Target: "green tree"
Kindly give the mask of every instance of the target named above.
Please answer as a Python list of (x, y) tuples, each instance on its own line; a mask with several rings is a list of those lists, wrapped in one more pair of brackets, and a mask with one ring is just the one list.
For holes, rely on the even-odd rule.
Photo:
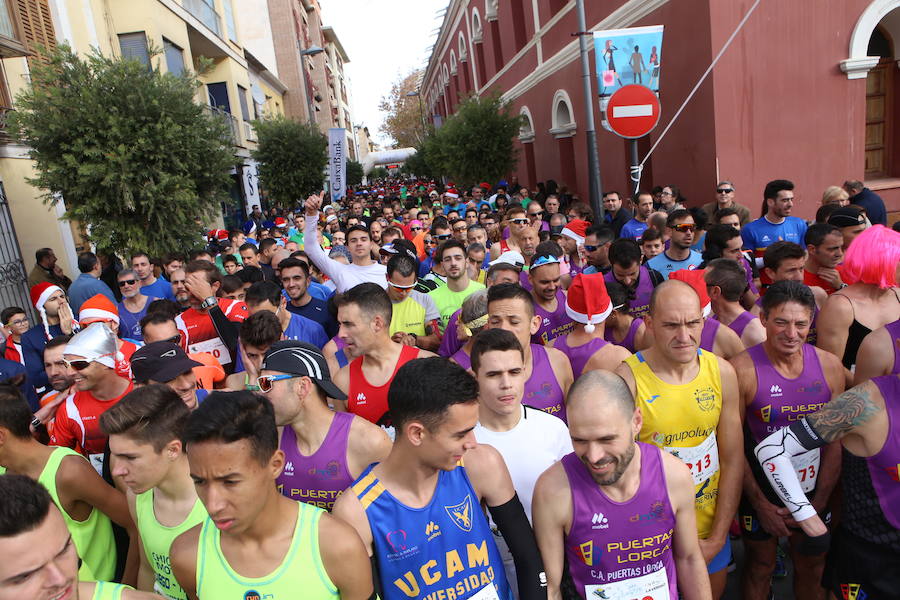
[(357, 161), (347, 160), (346, 167), (346, 178), (348, 185), (355, 186), (361, 184), (364, 174), (363, 165)]
[(36, 162), (37, 176), (27, 181), (45, 192), (44, 198), (47, 203), (66, 202), (65, 219), (81, 221), (88, 229), (91, 241), (101, 250), (117, 252), (140, 250), (158, 256), (173, 250), (198, 246), (199, 220), (211, 217), (221, 201), (228, 199), (229, 169), (235, 162), (229, 128), (221, 119), (210, 116), (193, 100), (199, 83), (193, 75), (176, 76), (151, 69), (135, 60), (107, 58), (97, 52), (81, 58), (65, 45), (46, 55), (47, 62), (31, 62), (30, 85), (18, 95), (11, 125), (13, 133), (30, 146), (30, 157)]
[(372, 169), (369, 174), (369, 180), (379, 179), (383, 179), (388, 178), (389, 174), (388, 170), (384, 167), (379, 166)]
[(285, 207), (291, 207), (309, 195), (322, 189), (324, 181), (324, 170), (327, 164), (327, 139), (319, 130), (317, 126), (297, 122), (284, 117), (279, 117), (274, 119), (254, 122), (258, 138), (258, 149), (253, 152), (253, 158), (259, 162), (259, 174), (261, 186), (266, 190), (270, 198), (278, 204)]
[(494, 181), (510, 173), (515, 167), (518, 155), (514, 142), (522, 124), (522, 116), (512, 112), (511, 106), (495, 95), (483, 98), (471, 97), (462, 102), (455, 114), (446, 119), (443, 125), (424, 144), (426, 162), (433, 169), (458, 181), (474, 182), (479, 181)]
[(418, 95), (418, 82), (422, 75), (422, 69), (416, 69), (394, 83), (389, 94), (383, 97), (378, 108), (387, 115), (384, 122), (380, 128), (381, 132), (395, 140), (397, 148), (416, 147), (421, 143), (423, 136), (420, 99)]

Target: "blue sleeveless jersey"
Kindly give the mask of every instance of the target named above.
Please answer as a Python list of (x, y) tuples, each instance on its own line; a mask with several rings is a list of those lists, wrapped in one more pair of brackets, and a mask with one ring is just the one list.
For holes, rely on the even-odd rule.
[(513, 598), (493, 536), (477, 497), (462, 465), (450, 471), (441, 471), (432, 500), (423, 508), (410, 508), (393, 497), (372, 473), (373, 464), (364, 471), (351, 488), (363, 506), (373, 535), (374, 547), (384, 600), (407, 600), (411, 598), (426, 600), (465, 600), (485, 590), (485, 597), (509, 600)]

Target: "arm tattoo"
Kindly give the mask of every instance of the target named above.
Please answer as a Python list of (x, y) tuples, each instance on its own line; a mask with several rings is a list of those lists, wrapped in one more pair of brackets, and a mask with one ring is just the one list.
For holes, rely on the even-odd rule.
[(814, 429), (817, 434), (829, 442), (837, 440), (848, 434), (852, 429), (867, 422), (881, 410), (871, 401), (868, 386), (862, 385), (853, 388), (844, 392), (831, 401), (818, 411), (807, 416), (807, 421)]

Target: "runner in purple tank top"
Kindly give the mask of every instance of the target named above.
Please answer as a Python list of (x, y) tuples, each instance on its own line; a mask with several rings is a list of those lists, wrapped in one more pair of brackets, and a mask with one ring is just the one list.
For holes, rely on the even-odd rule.
[(324, 355), (313, 345), (285, 339), (273, 345), (266, 354), (261, 367), (259, 386), (273, 404), (277, 425), (283, 428), (280, 437), (280, 448), (285, 454), (285, 468), (277, 480), (278, 489), (284, 496), (330, 510), (338, 496), (370, 464), (386, 457), (390, 450), (390, 440), (381, 428), (349, 413), (335, 413), (328, 408), (327, 397), (342, 400), (347, 398), (332, 382)]
[(649, 313), (650, 298), (656, 285), (664, 280), (662, 275), (649, 267), (641, 265), (642, 253), (640, 246), (635, 240), (621, 238), (612, 243), (609, 250), (609, 258), (612, 268), (604, 277), (607, 282), (617, 282), (624, 286), (629, 292), (629, 313), (636, 318), (640, 318)]
[(900, 585), (900, 433), (900, 375), (888, 375), (874, 378), (839, 395), (818, 411), (769, 436), (755, 448), (756, 456), (785, 506), (789, 507), (800, 527), (823, 546), (827, 545), (827, 528), (804, 493), (798, 475), (790, 464), (793, 457), (838, 440), (843, 446), (841, 484), (844, 495), (842, 519), (831, 543), (824, 571), (823, 584), (837, 598), (848, 597), (851, 590), (857, 600), (863, 593), (868, 598), (895, 598)]
[(552, 255), (538, 253), (533, 256), (528, 276), (536, 315), (541, 319), (540, 328), (532, 335), (531, 342), (538, 344), (547, 344), (559, 336), (569, 333), (575, 324), (566, 312), (565, 304), (566, 296), (560, 285), (561, 273), (559, 259)]
[[(747, 290), (744, 270), (739, 264), (728, 258), (719, 258), (710, 261), (706, 266), (704, 276), (711, 303), (712, 311), (719, 322), (726, 325), (738, 336), (745, 347), (755, 346), (765, 340), (765, 329), (755, 315), (745, 310), (741, 303), (742, 298)], [(741, 240), (738, 235), (734, 241)]]
[(563, 352), (569, 358), (575, 379), (587, 371), (597, 369), (613, 370), (631, 354), (628, 350), (608, 343), (604, 338), (605, 328), (605, 320), (612, 311), (612, 302), (606, 291), (606, 284), (601, 274), (578, 274), (573, 279), (566, 299), (565, 310), (574, 322), (574, 330), (567, 335), (557, 338), (552, 343), (553, 347)]
[(488, 306), (488, 328), (499, 328), (512, 332), (525, 350), (526, 382), (523, 404), (543, 410), (565, 420), (565, 395), (573, 380), (572, 370), (568, 358), (557, 349), (530, 343), (530, 339), (539, 326), (539, 319), (535, 314), (531, 295), (519, 285), (504, 283), (492, 287), (487, 290)]
[(863, 340), (859, 347), (854, 375), (854, 383), (861, 383), (877, 376), (900, 373), (900, 319), (871, 332)]
[(548, 597), (559, 597), (565, 558), (578, 595), (583, 598), (678, 600), (680, 591), (685, 599), (711, 599), (709, 580), (696, 533), (692, 479), (686, 466), (676, 458), (651, 445), (634, 441), (641, 427), (641, 419), (625, 381), (610, 372), (592, 371), (578, 380), (569, 393), (570, 427), (574, 451), (543, 473), (536, 484), (533, 501), (534, 527), (548, 580)]
[(613, 305), (613, 309), (605, 323), (604, 332), (604, 339), (626, 349), (632, 354), (645, 347), (646, 328), (642, 318), (635, 318), (628, 312), (628, 292), (621, 284), (614, 282), (606, 282), (606, 287)]

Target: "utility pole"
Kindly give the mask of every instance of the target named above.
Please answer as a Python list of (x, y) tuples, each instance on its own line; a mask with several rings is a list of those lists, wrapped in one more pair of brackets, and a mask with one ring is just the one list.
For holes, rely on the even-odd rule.
[(584, 0), (576, 0), (576, 8), (579, 30), (577, 34), (579, 41), (584, 101), (586, 111), (585, 120), (586, 126), (585, 130), (587, 147), (589, 192), (590, 203), (595, 216), (595, 222), (602, 222), (604, 214), (601, 198), (601, 180), (594, 115), (594, 108), (595, 98), (592, 91), (590, 62), (589, 57), (590, 45), (593, 40), (592, 33), (587, 30), (584, 4)]

